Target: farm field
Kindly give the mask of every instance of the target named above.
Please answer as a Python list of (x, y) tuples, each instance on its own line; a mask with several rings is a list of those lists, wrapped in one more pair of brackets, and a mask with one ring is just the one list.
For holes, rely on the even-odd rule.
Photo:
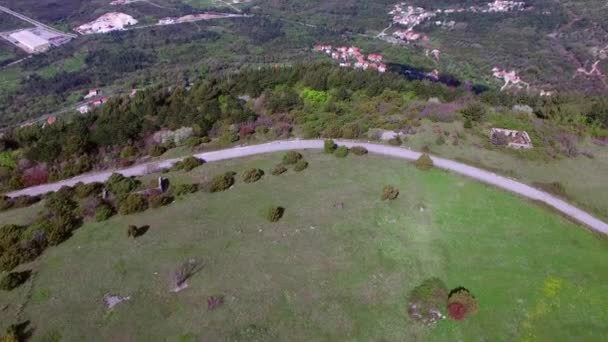
[[(253, 166), (267, 172), (257, 183), (245, 184), (238, 178), (233, 188), (217, 194), (197, 193), (179, 198), (168, 206), (129, 216), (116, 216), (103, 223), (85, 223), (68, 241), (49, 249), (30, 266), (36, 274), (25, 284), (10, 293), (0, 292), (0, 302), (7, 306), (0, 312), (0, 330), (13, 321), (29, 320), (34, 330), (33, 340), (82, 340), (94, 336), (102, 340), (125, 341), (176, 340), (188, 341), (343, 340), (371, 341), (436, 340), (570, 340), (601, 341), (606, 334), (608, 273), (603, 266), (608, 250), (608, 242), (552, 213), (508, 193), (435, 169), (425, 173), (402, 161), (374, 155), (339, 157), (306, 150), (303, 157), (311, 164), (305, 171), (273, 176), (268, 170), (281, 161), (282, 153), (202, 165), (190, 172), (173, 172), (165, 174), (173, 184), (200, 182), (227, 171), (241, 172)], [(413, 322), (407, 315), (408, 292), (430, 277), (440, 277), (450, 289), (464, 285), (478, 299), (479, 313), (463, 321), (441, 320), (431, 328)], [(189, 287), (178, 293), (170, 293), (172, 273), (176, 266), (192, 257), (203, 261), (203, 269), (188, 281)], [(284, 216), (278, 223), (269, 223), (262, 214), (272, 204), (286, 207)], [(107, 292), (132, 298), (109, 311), (103, 306), (102, 298)], [(401, 191), (396, 201), (380, 201), (382, 188), (389, 183)], [(127, 225), (150, 226), (149, 231), (135, 240), (127, 238)], [(20, 223), (26, 211), (0, 213), (2, 223)], [(224, 296), (224, 304), (212, 311), (207, 308), (208, 296)], [(143, 184), (154, 181), (157, 175), (144, 176)], [(40, 207), (27, 208), (29, 216)]]

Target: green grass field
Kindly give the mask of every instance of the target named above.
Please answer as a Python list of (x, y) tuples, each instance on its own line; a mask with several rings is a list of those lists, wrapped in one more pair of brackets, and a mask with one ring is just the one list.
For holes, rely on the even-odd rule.
[[(166, 207), (127, 217), (117, 216), (104, 223), (87, 223), (66, 242), (45, 252), (31, 267), (36, 273), (32, 280), (12, 292), (0, 292), (0, 329), (17, 320), (30, 320), (34, 330), (33, 341), (285, 341), (409, 341), (413, 340), (470, 341), (556, 341), (601, 341), (608, 333), (605, 323), (608, 319), (608, 271), (604, 265), (608, 252), (608, 242), (554, 214), (513, 195), (443, 171), (422, 172), (402, 161), (373, 155), (340, 159), (317, 152), (304, 152), (311, 166), (303, 172), (273, 176), (267, 171), (281, 160), (280, 154), (207, 164), (189, 173), (167, 173), (173, 184), (204, 180), (225, 171), (259, 167), (268, 172), (258, 183), (246, 184), (239, 180), (229, 191), (214, 194), (198, 193), (180, 199)], [(410, 321), (405, 308), (409, 291), (431, 276), (439, 277), (451, 288), (466, 286), (479, 299), (479, 314), (459, 323), (445, 319), (430, 329)], [(189, 281), (189, 288), (177, 294), (170, 293), (172, 271), (188, 258), (201, 258), (205, 267)], [(107, 312), (101, 298), (107, 293), (132, 296), (130, 300)], [(286, 207), (285, 215), (278, 223), (270, 224), (261, 214), (272, 204)], [(385, 184), (396, 185), (402, 193), (394, 202), (381, 202), (380, 193)], [(135, 240), (127, 238), (127, 225), (150, 225), (149, 232)], [(225, 304), (212, 312), (207, 309), (207, 296), (224, 295)], [(26, 212), (16, 213), (0, 213), (2, 223), (23, 220)], [(31, 216), (38, 209), (28, 209)]]

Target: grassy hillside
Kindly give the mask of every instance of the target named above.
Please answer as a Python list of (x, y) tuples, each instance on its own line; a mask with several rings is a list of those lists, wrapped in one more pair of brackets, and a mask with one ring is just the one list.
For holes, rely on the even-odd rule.
[[(607, 273), (602, 269), (608, 248), (606, 242), (553, 214), (512, 195), (442, 171), (421, 172), (403, 161), (374, 156), (338, 158), (318, 152), (305, 152), (310, 167), (299, 174), (292, 171), (280, 176), (265, 175), (258, 183), (246, 184), (239, 180), (229, 191), (213, 194), (198, 193), (184, 197), (166, 207), (131, 216), (117, 216), (104, 223), (86, 223), (66, 242), (45, 252), (32, 266), (36, 275), (27, 283), (10, 293), (0, 292), (0, 301), (8, 306), (0, 312), (1, 327), (17, 320), (31, 320), (35, 340), (71, 340), (94, 339), (124, 341), (175, 340), (223, 340), (242, 341), (265, 340), (390, 340), (574, 340), (599, 341), (605, 336)], [(460, 322), (444, 319), (431, 328), (414, 323), (407, 315), (408, 292), (431, 276), (442, 278), (449, 288), (466, 286), (479, 301), (479, 314)], [(189, 173), (168, 173), (173, 184), (205, 180), (221, 172), (257, 167), (267, 171), (282, 159), (280, 154), (203, 165)], [(201, 259), (205, 267), (189, 280), (189, 287), (178, 294), (171, 293), (171, 275), (176, 266), (192, 257)], [(270, 224), (262, 214), (272, 204), (286, 207), (285, 215), (278, 223)], [(101, 298), (107, 293), (132, 297), (108, 312)], [(381, 188), (388, 183), (400, 188), (400, 196), (392, 202), (380, 201)], [(127, 238), (127, 225), (150, 225), (149, 231), (135, 240)], [(213, 311), (207, 308), (207, 297), (224, 295), (224, 304)]]

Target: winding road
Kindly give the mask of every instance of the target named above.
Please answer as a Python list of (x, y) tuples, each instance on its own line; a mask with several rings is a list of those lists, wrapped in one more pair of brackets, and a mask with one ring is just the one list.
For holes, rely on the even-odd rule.
[[(432, 157), (436, 167), (457, 173), (517, 194), (530, 199), (542, 202), (598, 232), (608, 235), (608, 224), (586, 212), (568, 203), (557, 197), (522, 183), (496, 174), (488, 171), (450, 160), (436, 157)], [(210, 162), (276, 152), (291, 150), (314, 149), (323, 149), (324, 140), (319, 139), (313, 140), (292, 140), (276, 141), (258, 145), (242, 146), (221, 150), (196, 154), (194, 156)], [(113, 170), (83, 175), (58, 182), (36, 186), (9, 193), (6, 196), (13, 197), (24, 195), (38, 195), (57, 190), (63, 186), (72, 186), (79, 182), (87, 183), (96, 182), (104, 182), (114, 171), (127, 176), (137, 176), (152, 172), (156, 170), (169, 167), (181, 158), (143, 164), (120, 170)], [(355, 146), (363, 146), (371, 153), (409, 160), (417, 160), (422, 153), (399, 147), (395, 147), (373, 143), (337, 140), (336, 143), (350, 147)]]

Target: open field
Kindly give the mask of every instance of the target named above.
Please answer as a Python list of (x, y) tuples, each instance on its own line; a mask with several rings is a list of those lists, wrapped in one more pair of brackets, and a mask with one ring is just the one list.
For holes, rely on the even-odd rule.
[[(37, 274), (28, 283), (11, 293), (0, 292), (0, 302), (9, 304), (0, 314), (1, 329), (13, 321), (21, 303), (19, 320), (30, 320), (34, 329), (34, 341), (60, 337), (66, 341), (95, 338), (115, 341), (194, 340), (318, 340), (398, 341), (409, 340), (571, 340), (600, 341), (606, 334), (608, 275), (603, 265), (608, 249), (607, 241), (515, 196), (439, 170), (423, 173), (403, 161), (370, 155), (340, 159), (317, 152), (305, 152), (310, 167), (299, 174), (292, 171), (280, 176), (271, 176), (268, 170), (282, 159), (280, 154), (206, 164), (190, 173), (166, 173), (173, 183), (200, 181), (229, 170), (240, 172), (249, 167), (258, 167), (268, 172), (258, 183), (244, 184), (241, 180), (227, 192), (212, 194), (199, 193), (181, 198), (170, 206), (127, 217), (115, 217), (104, 223), (87, 223), (59, 247), (49, 249), (31, 266)], [(406, 304), (408, 291), (433, 275), (443, 279), (450, 289), (464, 285), (479, 299), (479, 313), (463, 322), (441, 321), (433, 328), (420, 327), (408, 318)], [(189, 288), (177, 294), (169, 293), (171, 273), (177, 265), (190, 258), (201, 258), (205, 267), (189, 281)], [(101, 300), (105, 293), (128, 295), (132, 298), (108, 313)], [(287, 208), (280, 222), (270, 225), (261, 214), (272, 204)], [(381, 188), (388, 183), (400, 188), (401, 195), (391, 203), (380, 201)], [(136, 240), (126, 238), (128, 224), (151, 225), (148, 232)], [(210, 312), (205, 301), (210, 295), (224, 295), (225, 305)], [(0, 221), (9, 223), (10, 212), (0, 214)]]

